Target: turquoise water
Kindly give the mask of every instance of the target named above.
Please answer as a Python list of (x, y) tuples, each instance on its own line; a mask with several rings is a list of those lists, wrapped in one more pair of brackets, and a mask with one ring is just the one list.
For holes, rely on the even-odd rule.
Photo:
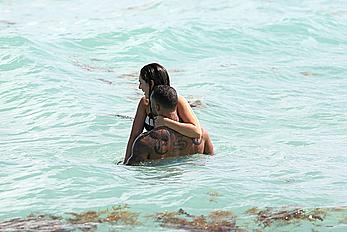
[[(26, 217), (31, 213), (62, 215), (71, 212), (82, 212), (107, 209), (115, 205), (128, 205), (130, 210), (139, 214), (140, 225), (129, 225), (105, 223), (98, 225), (98, 231), (121, 230), (144, 231), (176, 231), (176, 227), (164, 227), (147, 216), (163, 211), (176, 212), (181, 208), (194, 215), (205, 215), (214, 210), (232, 211), (239, 227), (249, 231), (257, 229), (268, 231), (347, 231), (347, 210), (329, 213), (324, 221), (299, 221), (285, 225), (275, 223), (268, 227), (259, 226), (255, 217), (246, 213), (248, 209), (272, 207), (276, 209), (297, 207), (309, 210), (316, 208), (330, 209), (347, 206), (347, 23), (347, 5), (345, 1), (304, 0), (300, 1), (135, 1), (66, 1), (60, 0), (0, 1), (0, 221)], [(212, 157), (199, 155), (149, 166), (129, 167), (114, 164), (123, 158), (132, 120), (114, 115), (133, 116), (142, 93), (138, 88), (138, 74), (141, 67), (150, 62), (159, 62), (168, 69), (173, 86), (188, 99), (201, 101), (201, 105), (193, 109), (204, 128), (208, 130), (215, 146), (216, 155)]]

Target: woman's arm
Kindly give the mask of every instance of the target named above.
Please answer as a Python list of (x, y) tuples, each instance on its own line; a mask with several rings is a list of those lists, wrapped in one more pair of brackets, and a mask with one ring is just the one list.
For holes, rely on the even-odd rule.
[(184, 122), (179, 122), (172, 120), (168, 118), (160, 118), (159, 120), (162, 125), (170, 128), (188, 137), (195, 138), (200, 138), (202, 134), (202, 132), (199, 121), (198, 120), (191, 108), (189, 104), (184, 97), (180, 96), (179, 95), (177, 107), (177, 111), (179, 118)]
[(126, 151), (125, 157), (123, 163), (125, 163), (128, 159), (131, 154), (131, 152), (134, 140), (136, 139), (138, 135), (142, 133), (144, 127), (144, 123), (146, 115), (146, 108), (148, 104), (146, 101), (145, 97), (142, 97), (138, 105), (137, 110), (133, 123), (127, 146)]

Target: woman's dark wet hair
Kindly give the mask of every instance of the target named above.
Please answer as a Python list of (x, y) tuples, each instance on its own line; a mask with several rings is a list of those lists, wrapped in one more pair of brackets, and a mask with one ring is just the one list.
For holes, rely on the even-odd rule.
[[(149, 95), (150, 97), (151, 92), (155, 86), (162, 85), (166, 85), (170, 86), (170, 81), (168, 73), (166, 69), (161, 65), (157, 63), (151, 63), (146, 65), (141, 69), (140, 74), (141, 78), (147, 83), (148, 83), (150, 87), (150, 91)], [(154, 84), (152, 87), (152, 79)]]
[[(154, 88), (155, 87), (159, 85), (165, 85), (170, 86), (170, 82), (169, 75), (166, 69), (161, 65), (157, 63), (151, 63), (146, 65), (141, 69), (140, 74), (141, 78), (147, 83), (149, 84), (149, 95), (147, 96), (151, 96), (151, 94)], [(150, 119), (151, 119), (155, 118), (153, 116), (150, 101), (149, 103), (150, 111), (151, 111), (149, 115)], [(152, 83), (153, 80), (153, 85)]]

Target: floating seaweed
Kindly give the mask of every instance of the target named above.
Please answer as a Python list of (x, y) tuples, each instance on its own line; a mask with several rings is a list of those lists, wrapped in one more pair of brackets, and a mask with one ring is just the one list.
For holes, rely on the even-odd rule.
[(341, 206), (337, 207), (329, 208), (325, 209), (333, 212), (338, 212), (347, 211), (347, 206)]
[(17, 24), (16, 23), (11, 21), (5, 20), (0, 20), (0, 24), (13, 25)]
[(318, 221), (323, 221), (326, 215), (326, 210), (319, 208), (317, 208), (311, 211), (306, 211), (303, 209), (298, 208), (294, 209), (282, 210), (274, 210), (271, 208), (267, 208), (264, 210), (260, 210), (256, 208), (252, 208), (246, 211), (247, 213), (252, 215), (256, 215), (256, 220), (257, 222), (265, 227), (269, 226), (274, 222), (290, 223), (291, 222), (295, 220), (302, 220), (315, 221), (320, 220)]
[(245, 212), (248, 214), (253, 215), (257, 215), (260, 210), (256, 207), (254, 207), (249, 209)]
[(324, 219), (327, 215), (327, 212), (331, 209), (320, 208), (316, 208), (314, 209), (308, 213), (308, 219), (310, 220), (314, 220), (319, 219), (317, 220), (323, 221), (323, 217)]
[(274, 220), (275, 221), (289, 221), (293, 219), (300, 219), (304, 213), (304, 211), (300, 209), (296, 209), (288, 211), (286, 210), (281, 211), (277, 212), (273, 212), (271, 208), (269, 208), (265, 210), (259, 212), (257, 216), (257, 220), (263, 224), (264, 226), (268, 226), (272, 224)]
[(108, 68), (94, 66), (87, 64), (82, 63), (78, 60), (75, 58), (74, 57), (71, 61), (73, 62), (71, 63), (77, 67), (81, 68), (83, 70), (91, 72), (99, 71), (104, 72), (115, 72), (112, 69)]
[(70, 213), (73, 217), (68, 219), (69, 222), (73, 224), (96, 223), (121, 223), (127, 225), (139, 225), (140, 223), (138, 220), (138, 214), (128, 210), (128, 206), (126, 205), (120, 205), (118, 206), (114, 206), (110, 209), (98, 211), (91, 211), (79, 213)]
[(178, 212), (180, 215), (184, 215), (188, 217), (194, 217), (194, 216), (186, 212), (186, 211), (181, 208), (178, 210)]
[(236, 225), (235, 218), (231, 212), (227, 211), (216, 211), (212, 212), (207, 216), (202, 215), (198, 216), (195, 216), (186, 212), (184, 209), (180, 209), (176, 212), (165, 212), (156, 214), (154, 218), (156, 221), (160, 222), (160, 226), (178, 229), (183, 229), (189, 231), (202, 231), (200, 232), (207, 231), (217, 232), (232, 231), (244, 231)]
[(338, 222), (342, 224), (347, 224), (347, 217), (342, 219)]
[(90, 211), (79, 213), (67, 213), (72, 217), (64, 217), (51, 215), (47, 214), (43, 215), (30, 214), (25, 218), (16, 218), (6, 221), (0, 223), (0, 231), (43, 231), (58, 231), (63, 232), (80, 230), (78, 231), (93, 231), (97, 230), (97, 226), (102, 223), (120, 223), (126, 225), (139, 225), (140, 223), (138, 220), (138, 213), (133, 212), (128, 210), (128, 205), (118, 205), (120, 206), (115, 206), (110, 209), (103, 210), (97, 211)]
[(212, 192), (208, 192), (209, 198), (207, 199), (211, 202), (217, 202), (217, 198), (221, 196), (221, 194), (215, 191), (210, 191)]
[(123, 115), (117, 114), (113, 115), (113, 116), (118, 118), (125, 119), (133, 120), (134, 118), (130, 116)]
[(232, 63), (228, 63), (226, 64), (220, 64), (220, 67), (227, 68), (239, 66), (236, 64)]
[(76, 213), (69, 213), (73, 216), (70, 218), (68, 218), (68, 221), (73, 224), (77, 224), (92, 223), (100, 223), (102, 222), (99, 218), (102, 213), (101, 212), (93, 211), (86, 211), (88, 212)]
[(98, 78), (97, 80), (101, 81), (107, 84), (112, 85), (112, 81), (107, 80), (102, 78)]
[(232, 212), (230, 211), (216, 210), (218, 211), (213, 211), (209, 214), (209, 218), (213, 221), (218, 221), (222, 219), (230, 218), (234, 218), (234, 216)]
[(302, 74), (304, 76), (308, 77), (311, 76), (309, 77), (314, 76), (318, 76), (318, 74), (306, 71), (302, 72), (299, 73)]
[(120, 222), (127, 225), (137, 225), (141, 224), (138, 219), (138, 216), (139, 214), (128, 210), (128, 206), (126, 205), (120, 206), (114, 206), (111, 211), (107, 211), (107, 214), (106, 218), (102, 219), (102, 222), (112, 222), (112, 223), (116, 222)]
[(25, 231), (29, 232), (40, 231), (57, 231), (64, 232), (73, 231), (77, 229), (81, 231), (91, 231), (96, 229), (96, 225), (84, 224), (72, 225), (68, 223), (65, 223), (62, 217), (49, 215), (37, 215), (31, 214), (25, 218), (17, 218), (7, 221), (0, 223), (0, 231)]
[[(140, 225), (139, 217), (139, 213), (130, 211), (128, 205), (117, 205), (110, 208), (102, 210), (89, 211), (78, 213), (66, 213), (62, 216), (58, 216), (47, 214), (31, 214), (24, 218), (16, 218), (2, 222), (0, 222), (0, 231), (59, 231), (63, 232), (72, 231), (81, 231), (86, 232), (98, 230), (99, 224), (119, 224), (131, 226)], [(245, 224), (240, 228), (240, 224), (236, 225), (236, 218), (231, 211), (217, 210), (213, 211), (206, 215), (194, 215), (182, 209), (172, 212), (164, 212), (149, 216), (154, 219), (155, 222), (159, 222), (161, 227), (180, 229), (197, 232), (218, 231), (245, 231)], [(263, 228), (268, 227), (276, 223), (282, 223), (286, 224), (293, 223), (305, 220), (312, 223), (325, 220), (329, 213), (342, 213), (342, 216), (338, 223), (343, 224), (347, 224), (347, 219), (346, 215), (347, 207), (343, 207), (304, 209), (300, 208), (270, 208), (260, 209), (255, 207), (245, 210), (247, 214), (254, 216), (259, 228), (253, 228), (258, 232)], [(220, 196), (217, 192), (212, 192), (208, 194)], [(332, 227), (330, 225), (325, 227)]]
[(197, 99), (189, 99), (188, 101), (189, 105), (193, 108), (201, 108), (203, 105), (201, 100)]

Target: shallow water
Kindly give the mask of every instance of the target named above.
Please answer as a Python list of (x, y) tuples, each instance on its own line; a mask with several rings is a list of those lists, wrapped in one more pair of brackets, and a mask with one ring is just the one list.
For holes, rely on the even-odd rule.
[[(232, 211), (237, 217), (237, 225), (246, 230), (294, 230), (347, 231), (347, 211), (332, 214), (324, 222), (297, 221), (293, 224), (262, 227), (245, 211), (254, 207), (262, 209), (267, 208), (297, 207), (309, 209), (347, 206), (347, 90), (347, 6), (345, 1), (184, 1), (101, 1), (7, 1), (0, 1), (0, 222), (32, 213), (61, 215), (65, 213), (107, 209), (115, 205), (127, 204), (131, 210), (140, 214), (141, 225), (126, 227), (135, 231), (152, 230), (176, 230), (177, 228), (163, 227), (146, 216), (165, 211), (177, 212), (181, 208), (194, 215), (205, 215), (214, 210)], [(128, 167), (114, 164), (123, 158), (132, 120), (114, 115), (134, 116), (138, 100), (143, 94), (138, 88), (138, 73), (141, 67), (149, 62), (159, 62), (168, 68), (173, 87), (187, 99), (200, 100), (202, 105), (193, 109), (204, 128), (208, 130), (215, 146), (216, 155), (212, 157), (197, 155), (188, 158), (140, 167)], [(97, 227), (101, 231), (124, 226), (105, 223)]]

